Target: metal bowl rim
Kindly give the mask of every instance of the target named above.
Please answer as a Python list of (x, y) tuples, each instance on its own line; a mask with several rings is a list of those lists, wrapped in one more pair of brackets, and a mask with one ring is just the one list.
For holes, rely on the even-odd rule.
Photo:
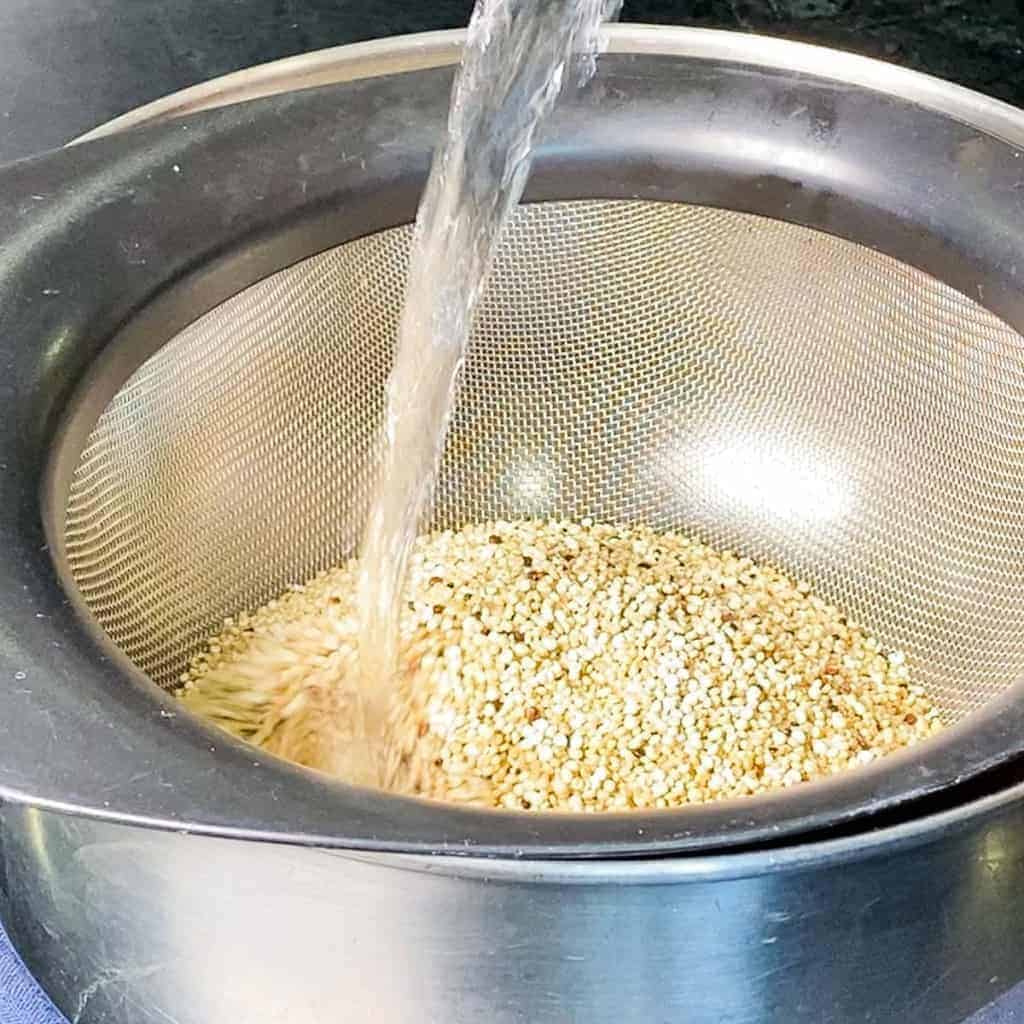
[[(1009, 143), (1024, 146), (1024, 118), (1015, 106), (936, 77), (873, 58), (818, 45), (752, 33), (681, 26), (645, 24), (613, 24), (604, 29), (606, 52), (615, 54), (658, 55), (745, 64), (835, 81), (897, 96), (967, 123)], [(405, 71), (451, 66), (458, 62), (466, 34), (465, 28), (387, 37), (317, 50), (246, 68), (188, 87), (126, 112), (73, 139), (71, 145), (206, 110), (291, 91)]]

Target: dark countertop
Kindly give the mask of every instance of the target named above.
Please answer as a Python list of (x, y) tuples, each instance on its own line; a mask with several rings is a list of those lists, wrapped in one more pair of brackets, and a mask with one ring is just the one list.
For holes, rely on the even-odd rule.
[[(1, 0), (0, 19), (0, 163), (51, 148), (128, 109), (194, 83), (253, 64), (324, 47), (393, 34), (458, 27), (467, 22), (472, 0)], [(710, 26), (756, 31), (827, 44), (903, 63), (1024, 106), (1024, 0), (625, 0), (624, 21)]]

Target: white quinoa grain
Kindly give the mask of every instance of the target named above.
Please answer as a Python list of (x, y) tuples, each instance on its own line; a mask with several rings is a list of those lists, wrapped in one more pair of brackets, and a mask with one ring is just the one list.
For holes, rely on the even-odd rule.
[[(941, 728), (938, 711), (911, 677), (902, 651), (887, 651), (802, 582), (731, 553), (717, 551), (686, 536), (582, 521), (491, 522), (425, 536), (417, 542), (403, 607), (401, 659), (388, 722), (389, 782), (396, 789), (434, 798), (516, 809), (590, 811), (678, 805), (755, 794), (871, 762), (879, 756), (925, 738)], [(232, 618), (183, 673), (183, 703), (234, 734), (308, 767), (338, 772), (333, 753), (351, 732), (357, 652), (354, 562), (290, 589), (260, 610)]]

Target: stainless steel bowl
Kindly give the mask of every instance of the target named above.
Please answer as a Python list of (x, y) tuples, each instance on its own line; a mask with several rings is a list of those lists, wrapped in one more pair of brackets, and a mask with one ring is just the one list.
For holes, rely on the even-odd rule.
[(352, 552), (415, 206), (443, 117), (458, 36), (386, 41), (248, 71), (136, 113), (66, 151), (0, 171), (0, 349), (4, 356), (4, 551), (0, 668), (8, 682), (0, 731), (4, 918), (57, 1001), (77, 1019), (209, 1022), (238, 1013), (259, 1020), (395, 1019), (792, 1021), (958, 1019), (1024, 973), (1024, 944), (1013, 897), (1021, 868), (1017, 765), (1022, 739), (1024, 488), (1021, 481), (1024, 206), (1020, 199), (1024, 114), (960, 89), (871, 61), (794, 44), (691, 30), (617, 28), (593, 88), (559, 108), (488, 291), (444, 468), (438, 523), (502, 514), (583, 512), (685, 527), (799, 570), (888, 641), (905, 646), (951, 722), (943, 736), (863, 770), (768, 797), (661, 813), (578, 817), (474, 812), (341, 786), (266, 757), (191, 720), (161, 689), (220, 618)]

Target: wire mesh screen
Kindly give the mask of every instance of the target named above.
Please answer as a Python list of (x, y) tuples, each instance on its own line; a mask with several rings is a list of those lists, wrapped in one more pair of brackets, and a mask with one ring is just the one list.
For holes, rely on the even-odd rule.
[[(801, 575), (886, 642), (903, 648), (952, 721), (1010, 684), (1024, 671), (1024, 354), (1021, 338), (981, 307), (913, 268), (848, 242), (793, 225), (724, 210), (654, 202), (580, 201), (523, 206), (507, 233), (475, 329), (437, 495), (434, 527), (498, 517), (581, 516), (683, 529)], [(276, 274), (205, 314), (140, 367), (97, 421), (74, 476), (65, 521), (73, 580), (109, 637), (160, 685), (173, 685), (189, 657), (222, 620), (353, 554), (368, 501), (386, 378), (401, 305), (410, 231), (403, 227), (353, 241)]]

